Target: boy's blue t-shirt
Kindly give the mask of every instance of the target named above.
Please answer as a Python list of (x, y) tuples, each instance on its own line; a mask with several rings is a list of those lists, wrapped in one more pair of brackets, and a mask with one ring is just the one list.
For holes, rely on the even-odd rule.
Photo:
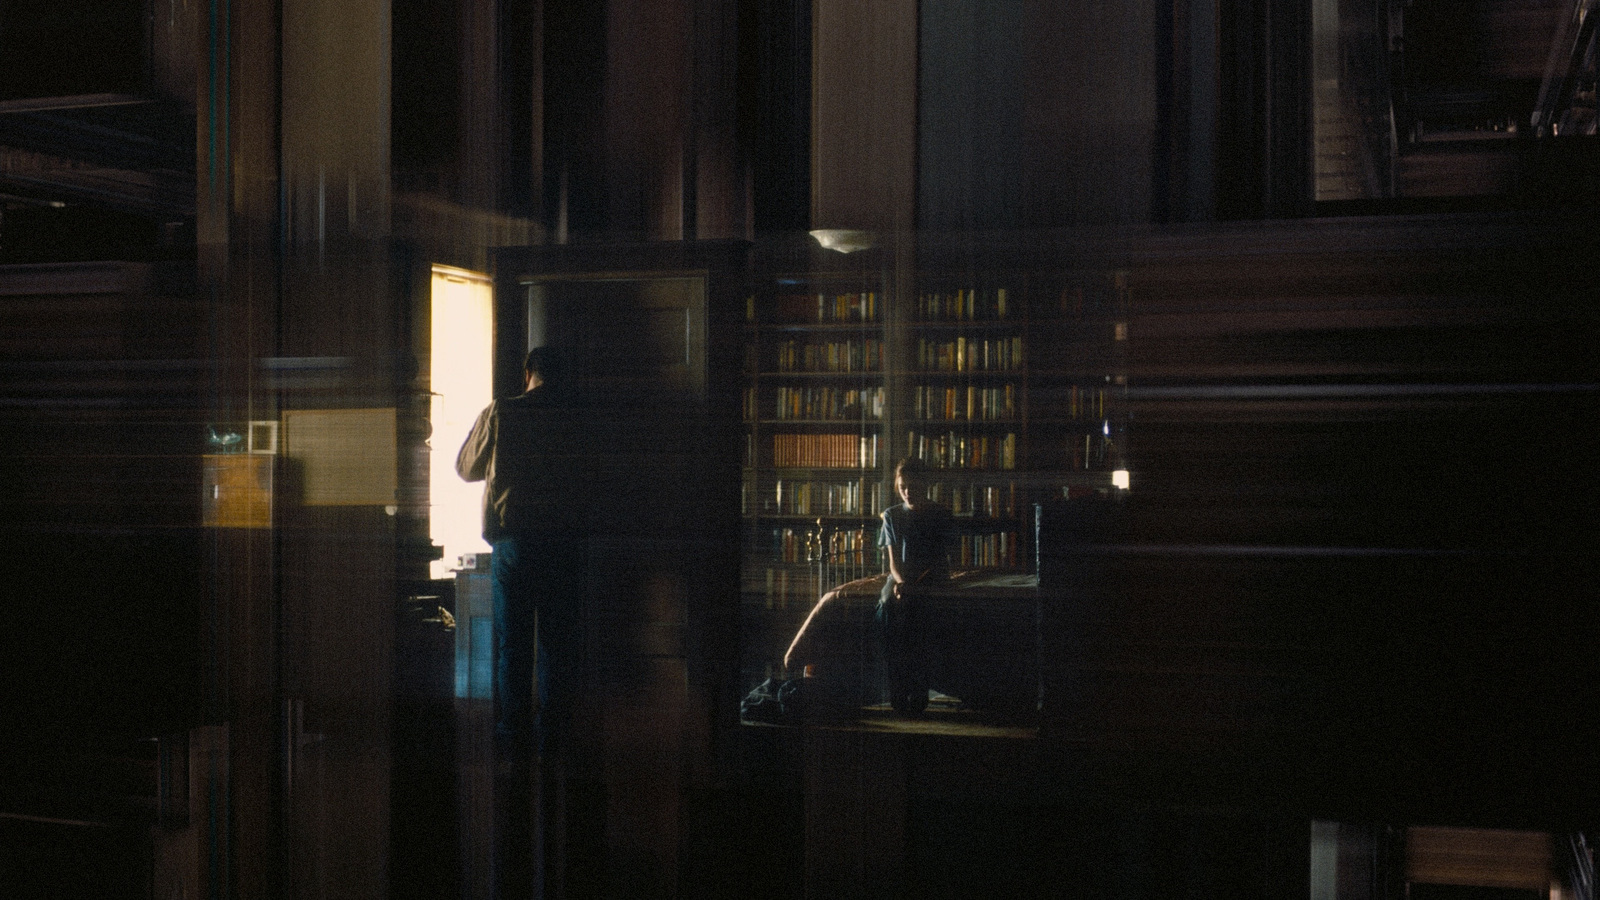
[(920, 580), (941, 579), (948, 576), (947, 544), (952, 518), (947, 510), (938, 505), (928, 504), (912, 509), (902, 503), (888, 508), (881, 515), (882, 523), (878, 543), (882, 547), (894, 547), (901, 562), (901, 570), (908, 580), (917, 581), (916, 573), (927, 572)]

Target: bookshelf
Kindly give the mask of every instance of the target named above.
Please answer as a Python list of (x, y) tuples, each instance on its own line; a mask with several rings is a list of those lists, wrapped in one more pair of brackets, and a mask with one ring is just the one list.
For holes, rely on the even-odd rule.
[(926, 276), (913, 298), (904, 323), (905, 367), (902, 392), (907, 407), (902, 442), (895, 455), (918, 458), (934, 473), (929, 495), (954, 513), (958, 534), (950, 555), (953, 568), (1016, 568), (1026, 563), (1021, 512), (1027, 508), (1027, 488), (1017, 477), (1025, 458), (1026, 361), (1027, 357), (1026, 310), (1015, 278), (981, 282)]
[(746, 525), (744, 591), (747, 679), (777, 674), (775, 662), (820, 596), (837, 585), (885, 570), (877, 544), (878, 516), (892, 502), (892, 466), (904, 455), (920, 459), (932, 470), (931, 497), (951, 510), (958, 534), (950, 551), (953, 570), (1033, 571), (1032, 522), (1035, 503), (1114, 490), (1112, 472), (1125, 465), (1126, 427), (1119, 398), (1126, 385), (1119, 336), (1125, 337), (1126, 283), (1113, 272), (940, 272), (929, 269), (898, 281), (883, 275), (818, 271), (754, 279), (745, 309), (743, 517)]
[[(873, 274), (810, 274), (764, 278), (752, 286), (745, 309), (744, 459), (741, 507), (746, 524), (744, 590), (746, 646), (762, 648), (753, 662), (769, 670), (820, 595), (833, 585), (882, 571), (876, 543), (876, 521), (889, 496), (883, 474), (892, 461), (886, 428), (889, 417), (883, 280)], [(756, 678), (773, 672), (754, 671), (746, 674)]]
[(1037, 279), (1031, 306), (1030, 339), (1034, 355), (1028, 367), (1028, 455), (1035, 482), (1042, 487), (1034, 491), (1033, 501), (1068, 499), (1092, 493), (1115, 491), (1115, 473), (1127, 470), (1129, 449), (1127, 412), (1128, 280), (1124, 271), (1112, 269), (1074, 272)]

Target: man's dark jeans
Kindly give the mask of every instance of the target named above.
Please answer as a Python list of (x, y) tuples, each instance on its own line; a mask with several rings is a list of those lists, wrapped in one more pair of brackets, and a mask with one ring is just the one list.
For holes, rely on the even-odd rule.
[[(558, 749), (565, 739), (577, 693), (581, 664), (581, 601), (583, 594), (583, 540), (566, 532), (519, 534), (492, 542), (491, 579), (496, 640), (496, 673), (497, 737), (509, 747), (526, 747), (543, 752)], [(534, 672), (537, 670), (537, 708), (534, 703)]]

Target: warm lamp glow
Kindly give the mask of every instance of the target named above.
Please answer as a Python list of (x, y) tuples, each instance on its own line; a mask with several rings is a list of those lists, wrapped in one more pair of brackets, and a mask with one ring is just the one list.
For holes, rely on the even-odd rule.
[(818, 229), (809, 232), (822, 248), (846, 254), (860, 250), (870, 249), (876, 245), (876, 235), (871, 231), (840, 229)]
[(1111, 478), (1112, 484), (1115, 488), (1123, 490), (1128, 490), (1130, 486), (1130, 474), (1128, 470), (1124, 469), (1118, 469), (1111, 472)]
[(489, 279), (479, 274), (436, 265), (432, 276), (430, 381), (431, 405), (429, 535), (433, 544), (444, 547), (443, 558), (429, 564), (432, 578), (447, 578), (461, 554), (488, 551), (488, 546), (481, 537), (483, 484), (463, 482), (454, 470), (455, 458), (478, 414), (492, 400), (493, 293)]

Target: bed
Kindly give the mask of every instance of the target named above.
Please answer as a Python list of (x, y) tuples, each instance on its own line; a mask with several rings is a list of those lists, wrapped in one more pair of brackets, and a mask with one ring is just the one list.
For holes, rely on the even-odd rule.
[[(974, 570), (957, 573), (928, 599), (926, 652), (932, 690), (963, 708), (1007, 716), (1030, 715), (1037, 709), (1039, 689), (1039, 595), (1036, 575)], [(885, 695), (874, 613), (886, 575), (881, 574), (845, 582), (822, 595), (792, 640), (784, 656), (785, 670), (792, 676), (803, 676), (808, 704), (840, 710), (876, 705)]]

